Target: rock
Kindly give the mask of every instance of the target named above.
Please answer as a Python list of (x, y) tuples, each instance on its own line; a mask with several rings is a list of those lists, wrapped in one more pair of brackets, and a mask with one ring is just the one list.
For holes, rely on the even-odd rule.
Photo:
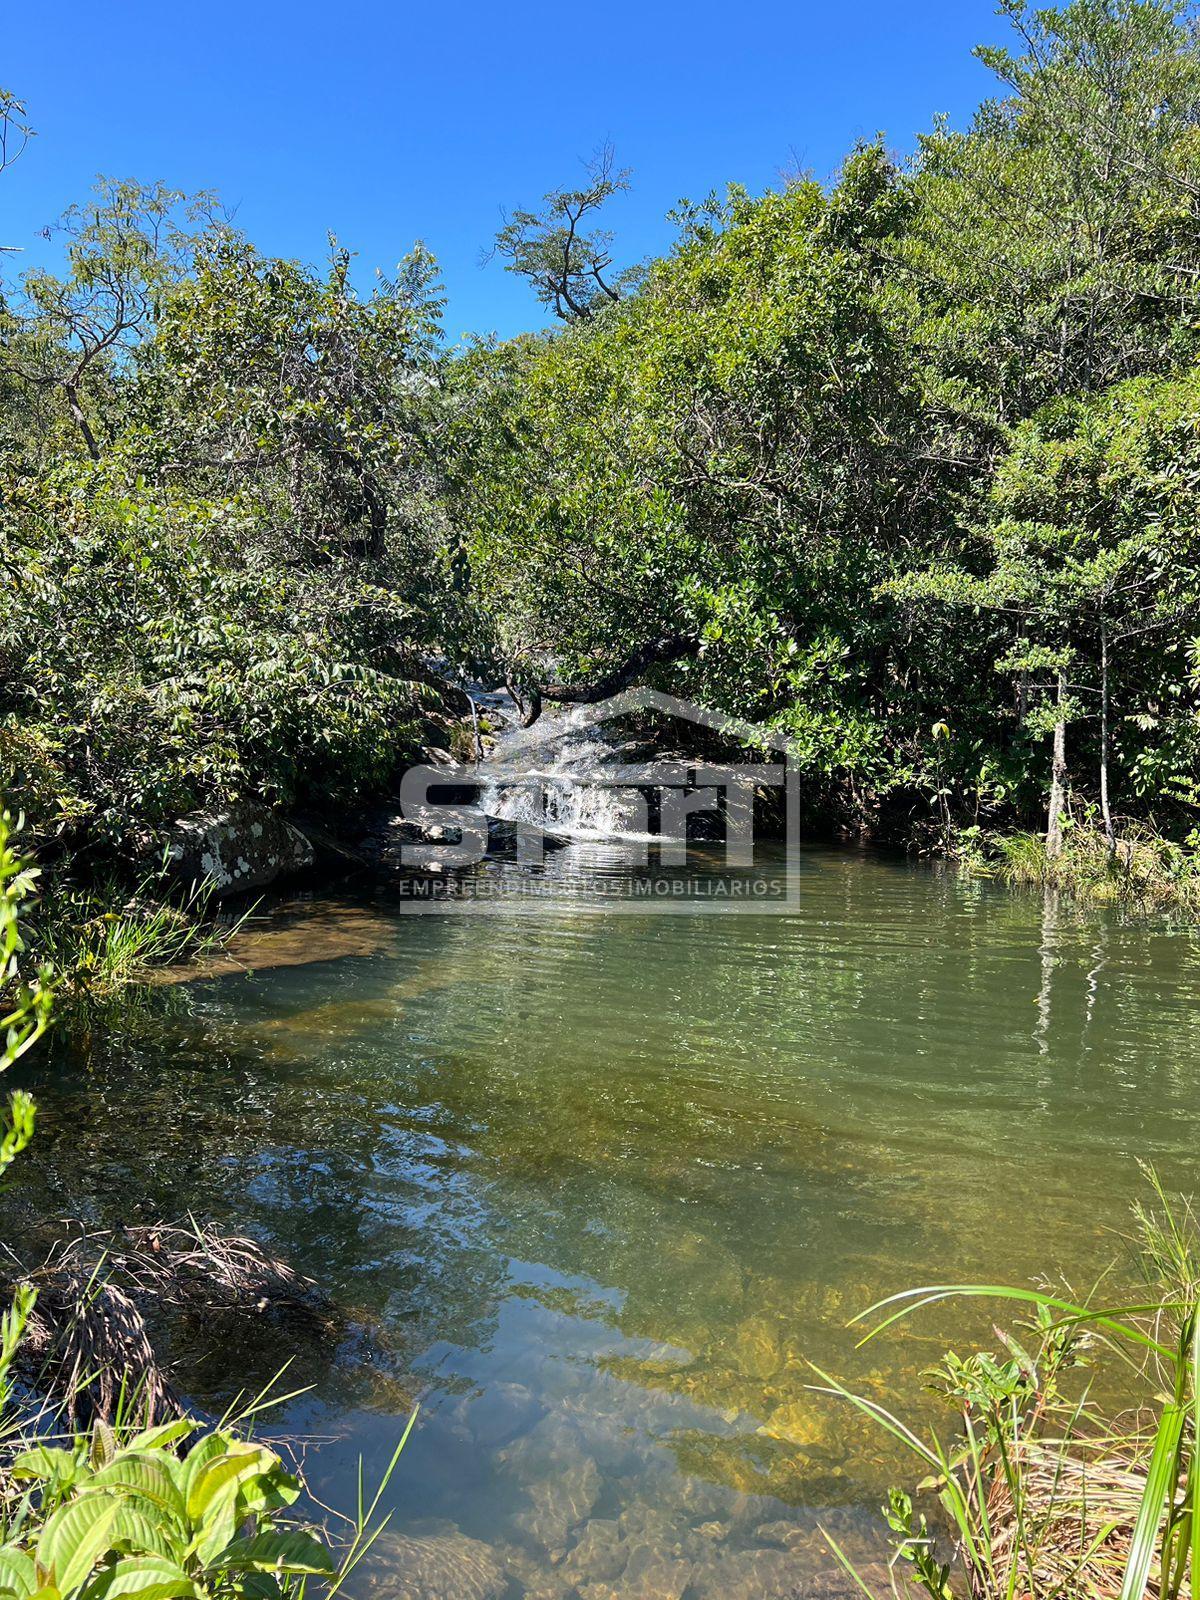
[(366, 831), (356, 844), (356, 852), (371, 867), (386, 872), (412, 873), (413, 867), (405, 861), (403, 853), (405, 846), (443, 843), (447, 832), (442, 826), (434, 824), (428, 825), (409, 819), (398, 813), (383, 812), (372, 817)]
[(791, 1549), (806, 1543), (809, 1536), (796, 1523), (784, 1520), (779, 1520), (762, 1524), (756, 1529), (754, 1536), (760, 1544)]
[(501, 1600), (510, 1586), (503, 1565), (490, 1546), (457, 1532), (423, 1537), (396, 1535), (387, 1538), (378, 1558), (382, 1570), (373, 1575), (372, 1588), (379, 1600)]
[[(521, 841), (522, 832), (529, 830), (529, 824), (523, 824), (507, 818), (488, 816), (489, 837), (488, 854), (494, 856), (512, 856), (517, 854)], [(543, 850), (554, 850), (564, 847), (569, 841), (563, 836), (544, 829), (531, 831), (540, 833)]]
[(564, 1564), (564, 1574), (577, 1584), (609, 1582), (618, 1577), (623, 1570), (628, 1556), (628, 1551), (622, 1540), (618, 1523), (611, 1519), (592, 1519), (585, 1526), (575, 1546), (569, 1553)]
[(699, 1525), (696, 1531), (702, 1536), (715, 1542), (721, 1542), (728, 1538), (730, 1531), (730, 1524), (717, 1521), (708, 1521)]
[(588, 1518), (599, 1497), (602, 1485), (600, 1473), (578, 1427), (562, 1416), (552, 1413), (502, 1454), (502, 1459), (524, 1486), (532, 1507), (514, 1517), (514, 1525), (548, 1551), (556, 1552), (566, 1544), (569, 1533)]
[(602, 1581), (578, 1585), (581, 1600), (680, 1600), (692, 1579), (694, 1568), (690, 1561), (662, 1554), (649, 1544), (641, 1544), (633, 1548), (624, 1569), (619, 1578), (612, 1582)]
[(242, 802), (221, 812), (196, 812), (174, 823), (166, 839), (167, 868), (174, 877), (187, 884), (209, 882), (219, 897), (265, 887), (281, 877), (313, 866), (314, 848), (296, 828), (268, 808), (252, 802)]
[(318, 821), (305, 817), (296, 816), (291, 819), (292, 824), (307, 841), (313, 850), (315, 867), (321, 872), (344, 873), (358, 869), (366, 865), (365, 859), (361, 853)]
[(763, 1380), (770, 1378), (780, 1367), (783, 1359), (780, 1347), (778, 1329), (775, 1323), (763, 1317), (750, 1317), (739, 1325), (734, 1344), (734, 1363), (738, 1371), (747, 1377)]
[(482, 1449), (489, 1452), (511, 1443), (517, 1435), (531, 1429), (544, 1416), (544, 1409), (526, 1385), (514, 1382), (502, 1382), (490, 1386), (481, 1393), (468, 1397), (459, 1410), (460, 1419), (475, 1443)]
[(893, 1591), (894, 1573), (885, 1563), (856, 1565), (855, 1571), (862, 1584), (839, 1568), (827, 1569), (806, 1581), (803, 1591), (807, 1600), (861, 1600), (864, 1589), (872, 1595), (881, 1595)]
[(761, 1435), (779, 1440), (803, 1448), (812, 1448), (824, 1443), (828, 1436), (828, 1426), (811, 1403), (803, 1401), (792, 1401), (781, 1404), (773, 1411), (765, 1424), (757, 1430)]
[(809, 1564), (782, 1550), (754, 1550), (723, 1555), (695, 1571), (689, 1596), (699, 1600), (796, 1600), (811, 1593), (810, 1584), (814, 1574)]

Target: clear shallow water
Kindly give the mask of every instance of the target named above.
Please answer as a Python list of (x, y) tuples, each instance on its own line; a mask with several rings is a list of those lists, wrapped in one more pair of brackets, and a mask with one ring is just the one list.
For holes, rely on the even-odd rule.
[[(423, 1412), (394, 1483), (395, 1535), (380, 1547), (380, 1589), (433, 1595), (746, 1597), (814, 1593), (831, 1566), (818, 1523), (867, 1557), (875, 1550), (874, 1507), (902, 1466), (857, 1414), (810, 1391), (811, 1361), (914, 1416), (922, 1411), (916, 1374), (950, 1342), (989, 1341), (988, 1308), (951, 1309), (858, 1352), (845, 1321), (880, 1295), (925, 1280), (1023, 1281), (1062, 1271), (1082, 1285), (1118, 1255), (1140, 1156), (1154, 1160), (1168, 1185), (1191, 1189), (1200, 1123), (1200, 945), (1194, 931), (1142, 925), (900, 863), (840, 854), (806, 854), (795, 916), (624, 916), (607, 907), (596, 874), (620, 888), (636, 871), (614, 853), (577, 844), (547, 859), (553, 896), (514, 915), (398, 916), (386, 898), (317, 907), (275, 938), (274, 957), (322, 956), (348, 928), (350, 955), (203, 981), (158, 996), (137, 1037), (60, 1059), (41, 1075), (41, 1136), (27, 1159), (22, 1204), (96, 1220), (195, 1213), (246, 1227), (317, 1279), (384, 1340), (364, 1369), (352, 1351), (299, 1365), (316, 1392), (286, 1409), (281, 1426), (321, 1441), (308, 1466), (322, 1499), (348, 1506), (356, 1457), (381, 1468), (416, 1397)], [(217, 1350), (188, 1375), (195, 1392), (214, 1400), (229, 1390), (228, 1352)]]

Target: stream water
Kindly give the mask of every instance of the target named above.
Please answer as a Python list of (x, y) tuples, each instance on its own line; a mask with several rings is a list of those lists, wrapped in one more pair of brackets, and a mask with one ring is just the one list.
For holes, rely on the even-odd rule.
[[(823, 1593), (832, 1566), (820, 1525), (866, 1560), (876, 1551), (875, 1511), (889, 1479), (918, 1477), (852, 1409), (812, 1392), (812, 1362), (913, 1417), (925, 1415), (917, 1375), (945, 1346), (992, 1342), (989, 1307), (947, 1308), (860, 1350), (845, 1322), (879, 1295), (923, 1281), (1024, 1281), (1061, 1271), (1083, 1285), (1119, 1254), (1140, 1156), (1155, 1161), (1166, 1184), (1190, 1189), (1200, 1128), (1200, 943), (1194, 930), (1140, 924), (894, 860), (805, 851), (793, 916), (621, 916), (596, 886), (626, 884), (641, 870), (619, 849), (576, 840), (540, 869), (555, 893), (520, 915), (401, 916), (385, 892), (304, 906), (245, 948), (247, 959), (292, 962), (160, 990), (136, 1030), (58, 1050), (37, 1073), (42, 1124), (9, 1205), (92, 1220), (196, 1214), (246, 1229), (326, 1285), (359, 1326), (336, 1353), (302, 1353), (286, 1382), (314, 1384), (274, 1425), (309, 1440), (308, 1471), (325, 1501), (348, 1508), (359, 1455), (370, 1477), (387, 1461), (414, 1398), (423, 1409), (388, 1496), (396, 1514), (367, 1579), (392, 1596), (713, 1600)], [(214, 1405), (280, 1354), (249, 1347), (209, 1352), (184, 1371), (192, 1394)], [(690, 871), (720, 875), (718, 857), (695, 851)]]

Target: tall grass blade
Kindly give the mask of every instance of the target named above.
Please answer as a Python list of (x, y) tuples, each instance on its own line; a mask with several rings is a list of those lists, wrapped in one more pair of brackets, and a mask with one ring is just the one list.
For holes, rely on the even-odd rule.
[(948, 1298), (993, 1298), (1027, 1303), (1060, 1313), (1064, 1324), (1097, 1326), (1140, 1345), (1168, 1361), (1174, 1361), (1175, 1351), (1153, 1338), (1130, 1319), (1139, 1316), (1154, 1316), (1165, 1310), (1185, 1310), (1184, 1305), (1157, 1301), (1150, 1304), (1107, 1308), (1097, 1310), (1037, 1291), (996, 1285), (962, 1284), (958, 1285), (930, 1285), (902, 1291), (877, 1302), (850, 1320), (851, 1327), (892, 1306), (899, 1307), (870, 1330), (859, 1342), (860, 1348), (900, 1321), (922, 1308)]
[(1179, 1403), (1165, 1407), (1158, 1424), (1144, 1490), (1139, 1504), (1119, 1600), (1144, 1600), (1159, 1532), (1177, 1470), (1177, 1457), (1187, 1409)]

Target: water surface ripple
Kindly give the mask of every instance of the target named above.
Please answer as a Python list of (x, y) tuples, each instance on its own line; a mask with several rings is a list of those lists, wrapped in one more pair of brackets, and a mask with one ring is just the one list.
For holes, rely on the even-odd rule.
[[(578, 843), (547, 860), (555, 895), (522, 915), (398, 916), (384, 894), (353, 908), (369, 952), (195, 983), (155, 999), (140, 1031), (102, 1049), (64, 1051), (41, 1072), (42, 1127), (17, 1204), (94, 1219), (196, 1212), (250, 1228), (388, 1334), (394, 1357), (364, 1372), (349, 1350), (304, 1375), (316, 1392), (291, 1406), (282, 1425), (325, 1440), (309, 1462), (323, 1498), (348, 1504), (354, 1458), (382, 1465), (415, 1394), (423, 1414), (395, 1483), (396, 1520), (375, 1578), (386, 1589), (403, 1570), (414, 1593), (594, 1600), (635, 1593), (718, 1600), (809, 1592), (831, 1565), (818, 1524), (869, 1557), (878, 1497), (902, 1466), (857, 1415), (811, 1392), (811, 1361), (919, 1415), (917, 1373), (944, 1345), (990, 1339), (987, 1308), (950, 1311), (859, 1352), (844, 1323), (877, 1296), (920, 1281), (1066, 1274), (1082, 1285), (1117, 1255), (1139, 1157), (1155, 1160), (1166, 1183), (1190, 1189), (1198, 1131), (1200, 948), (1193, 930), (1143, 924), (899, 862), (815, 851), (803, 857), (800, 907), (793, 916), (623, 916), (595, 892), (596, 874), (630, 875), (623, 857)], [(224, 1351), (189, 1375), (200, 1398), (219, 1399), (233, 1378)], [(335, 914), (296, 919), (299, 954), (319, 957)]]

